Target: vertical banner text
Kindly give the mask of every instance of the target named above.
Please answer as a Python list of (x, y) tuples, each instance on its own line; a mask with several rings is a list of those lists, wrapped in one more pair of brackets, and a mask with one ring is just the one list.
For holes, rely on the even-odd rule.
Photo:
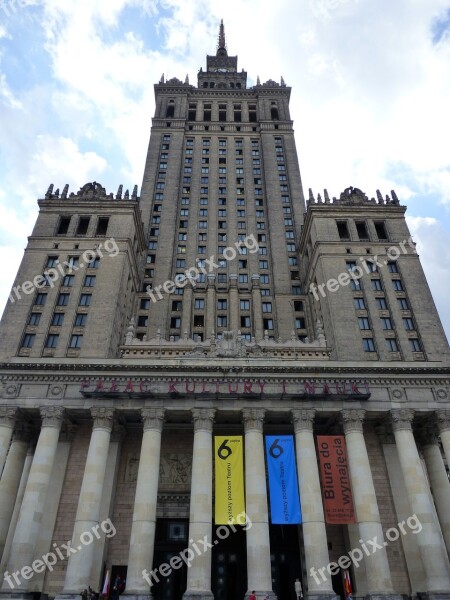
[(245, 512), (244, 487), (243, 454), (243, 440), (242, 436), (215, 436), (215, 523), (224, 525), (237, 523), (241, 524), (238, 516)]

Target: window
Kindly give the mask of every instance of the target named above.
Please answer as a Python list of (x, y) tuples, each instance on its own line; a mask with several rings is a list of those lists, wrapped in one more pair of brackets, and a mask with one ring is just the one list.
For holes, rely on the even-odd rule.
[(52, 326), (60, 326), (63, 324), (64, 318), (64, 313), (59, 312), (55, 312), (53, 315), (51, 323)]
[(227, 283), (227, 274), (225, 273), (220, 273), (217, 275), (217, 279), (218, 283)]
[(63, 235), (67, 234), (69, 227), (71, 219), (71, 217), (67, 216), (62, 216), (60, 219), (57, 231), (57, 235)]
[(185, 267), (186, 261), (185, 259), (177, 259), (176, 262), (176, 266), (177, 268), (181, 268)]
[(227, 325), (227, 316), (218, 316), (217, 319), (217, 326), (220, 327), (226, 327)]
[(67, 306), (69, 302), (69, 297), (71, 296), (67, 293), (60, 293), (57, 300), (57, 305), (60, 306)]
[(295, 327), (298, 329), (305, 329), (306, 327), (304, 318), (296, 318), (295, 321)]
[(238, 263), (238, 268), (241, 269), (246, 269), (247, 267), (247, 260), (239, 260)]
[(377, 308), (380, 310), (387, 310), (387, 303), (385, 298), (375, 298)]
[(393, 329), (392, 322), (390, 318), (383, 318), (379, 319), (381, 320), (382, 329), (387, 330), (391, 330)]
[(296, 266), (298, 265), (298, 261), (296, 257), (288, 257), (288, 264), (291, 266)]
[(150, 236), (155, 237), (159, 236), (159, 228), (151, 228), (150, 231)]
[(22, 342), (22, 347), (25, 348), (32, 348), (35, 340), (35, 334), (25, 334), (25, 335)]
[(363, 241), (369, 239), (366, 223), (363, 221), (356, 221), (355, 223), (359, 239)]
[(272, 303), (270, 302), (263, 302), (262, 305), (262, 312), (265, 313), (271, 313), (272, 311)]
[(372, 289), (375, 291), (380, 291), (382, 290), (382, 286), (381, 281), (380, 279), (372, 279), (371, 281)]
[(239, 274), (239, 283), (248, 283), (248, 275), (246, 274)]
[(263, 318), (263, 326), (264, 330), (273, 330), (274, 328), (273, 323), (273, 319), (269, 319), (265, 318), (264, 320)]
[(260, 290), (261, 296), (270, 296), (271, 294), (269, 289), (262, 289)]
[(350, 287), (352, 291), (358, 291), (362, 290), (362, 284), (360, 280), (357, 280), (351, 279), (350, 283)]
[(194, 315), (194, 324), (193, 322), (194, 327), (203, 327), (204, 325), (204, 316), (202, 315)]
[(403, 286), (401, 280), (392, 280), (393, 289), (396, 291), (403, 291)]
[(180, 312), (182, 309), (182, 301), (181, 301), (175, 300), (177, 301), (172, 301), (172, 311), (176, 312)]
[(409, 310), (409, 306), (408, 302), (406, 298), (398, 298), (397, 301), (398, 305), (400, 310)]
[(152, 224), (160, 224), (161, 220), (161, 218), (158, 214), (157, 216), (153, 216), (152, 219)]
[(81, 294), (79, 304), (81, 306), (90, 306), (92, 297), (92, 294)]
[(364, 317), (359, 317), (358, 320), (359, 328), (362, 330), (369, 330), (370, 328), (370, 326), (368, 318)]
[(48, 268), (52, 268), (56, 266), (59, 262), (58, 260), (58, 256), (49, 256), (47, 259), (46, 267)]
[(78, 349), (80, 348), (82, 343), (83, 335), (77, 334), (75, 334), (71, 336), (70, 343), (69, 347), (72, 349)]
[(285, 234), (286, 239), (294, 239), (294, 232), (292, 231), (286, 231)]
[[(83, 313), (77, 313), (75, 319), (75, 321), (74, 326), (79, 327), (83, 327), (86, 325), (87, 319), (87, 314)], [(149, 299), (148, 302), (150, 302)]]
[(90, 275), (85, 277), (84, 284), (83, 282), (84, 287), (92, 287), (95, 285), (96, 281), (96, 276), (92, 276)]
[(355, 309), (360, 310), (365, 310), (366, 308), (364, 298), (354, 298), (354, 305)]
[(269, 284), (269, 275), (260, 275), (260, 283), (263, 284)]
[(347, 223), (346, 221), (337, 221), (337, 226), (339, 237), (342, 240), (349, 240), (350, 238)]
[(241, 316), (240, 319), (240, 326), (243, 328), (247, 328), (251, 326), (251, 320), (249, 316)]
[(36, 296), (36, 298), (34, 304), (37, 305), (41, 305), (41, 306), (45, 305), (47, 298), (47, 294), (45, 293), (38, 293)]
[(217, 302), (217, 309), (220, 310), (227, 310), (227, 300), (225, 299), (218, 299)]
[(99, 217), (98, 219), (96, 231), (95, 235), (98, 236), (106, 236), (107, 231), (109, 222), (109, 217)]
[(292, 286), (292, 294), (295, 295), (301, 295), (301, 288), (302, 287), (294, 285), (296, 286)]
[(38, 313), (35, 312), (31, 313), (28, 323), (28, 325), (32, 326), (36, 326), (39, 325), (41, 314), (42, 313)]
[[(87, 264), (87, 268), (91, 268), (91, 269), (99, 267), (100, 259), (99, 257), (93, 257)], [(156, 242), (150, 242), (149, 245), (149, 247), (151, 243), (154, 243), (156, 247)]]
[[(246, 222), (244, 221), (238, 221), (237, 226), (238, 224), (238, 229), (246, 229)], [(259, 225), (261, 224), (257, 224), (257, 226)]]
[(387, 265), (389, 273), (398, 273), (398, 270), (397, 263), (393, 261), (388, 261)]
[(80, 217), (78, 223), (77, 229), (76, 231), (76, 235), (86, 235), (87, 233), (90, 221), (90, 217)]
[(46, 348), (56, 348), (59, 340), (59, 335), (57, 334), (52, 334), (48, 335), (45, 345)]
[(206, 246), (200, 245), (197, 248), (197, 253), (200, 254), (206, 254)]
[(73, 286), (74, 280), (75, 279), (73, 275), (65, 275), (62, 282), (62, 286), (66, 287), (70, 287)]
[(177, 317), (172, 317), (170, 321), (170, 328), (173, 329), (177, 329), (181, 327), (181, 318)]
[(208, 224), (207, 221), (199, 221), (198, 225), (199, 229), (206, 229), (208, 228)]
[(398, 352), (399, 350), (398, 344), (396, 339), (392, 338), (390, 339), (386, 339), (386, 344), (388, 351), (393, 352)]
[(403, 318), (403, 323), (406, 330), (414, 330), (415, 328), (413, 320), (410, 318)]
[(268, 261), (266, 260), (260, 260), (259, 263), (259, 268), (262, 269), (268, 269)]
[(294, 301), (294, 308), (295, 312), (303, 312), (304, 310), (303, 302), (301, 301)]
[(199, 216), (203, 217), (207, 217), (208, 215), (208, 209), (200, 209), (199, 212)]
[[(258, 253), (261, 255), (267, 255), (267, 247), (261, 246), (260, 246), (258, 250)], [(241, 249), (243, 249), (242, 247)]]
[(240, 300), (240, 309), (243, 310), (250, 310), (250, 300)]
[(416, 338), (410, 338), (409, 341), (410, 346), (412, 351), (415, 352), (421, 352), (422, 350), (419, 340)]
[(385, 224), (383, 221), (374, 222), (375, 229), (379, 240), (382, 241), (387, 240), (388, 238), (386, 231)]
[(375, 352), (375, 347), (373, 338), (366, 338), (364, 339), (363, 340), (363, 348), (365, 352)]
[(196, 298), (194, 304), (195, 311), (196, 310), (203, 310), (205, 307), (205, 300), (201, 298)]
[(378, 268), (376, 262), (373, 261), (369, 259), (369, 260), (364, 261), (367, 266), (367, 270), (372, 273), (374, 273), (378, 271)]
[(141, 316), (138, 316), (137, 326), (140, 327), (147, 327), (148, 323), (148, 316), (144, 315), (139, 315)]

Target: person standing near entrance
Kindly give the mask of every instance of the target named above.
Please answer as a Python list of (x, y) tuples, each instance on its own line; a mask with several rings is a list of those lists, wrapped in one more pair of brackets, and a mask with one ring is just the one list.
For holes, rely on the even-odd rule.
[(295, 587), (296, 600), (302, 600), (303, 596), (302, 586), (300, 581), (298, 577), (295, 581), (294, 587)]
[(256, 595), (254, 590), (253, 590), (250, 595), (249, 598), (249, 600), (256, 600)]

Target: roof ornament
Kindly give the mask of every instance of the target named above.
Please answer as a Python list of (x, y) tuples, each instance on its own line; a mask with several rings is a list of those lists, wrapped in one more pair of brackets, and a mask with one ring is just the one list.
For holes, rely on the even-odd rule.
[(217, 50), (217, 56), (227, 56), (227, 49), (225, 36), (225, 32), (224, 28), (223, 19), (221, 19), (221, 22), (219, 32)]

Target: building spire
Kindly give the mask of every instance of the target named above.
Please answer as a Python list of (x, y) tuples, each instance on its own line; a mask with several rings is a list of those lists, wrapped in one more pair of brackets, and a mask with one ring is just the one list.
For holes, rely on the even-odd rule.
[(219, 32), (217, 50), (217, 56), (227, 56), (227, 49), (226, 45), (225, 32), (224, 28), (223, 19), (221, 19), (221, 22)]

